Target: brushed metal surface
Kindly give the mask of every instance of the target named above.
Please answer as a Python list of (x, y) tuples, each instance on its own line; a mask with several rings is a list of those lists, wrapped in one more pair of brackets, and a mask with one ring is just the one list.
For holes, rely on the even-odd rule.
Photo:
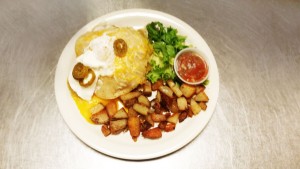
[[(277, 0), (267, 1), (247, 0), (243, 1), (233, 0), (198, 1), (194, 0), (183, 1), (133, 0), (108, 1), (60, 0), (45, 1), (37, 0), (0, 0), (0, 7), (0, 148), (0, 169), (27, 168), (33, 169), (38, 168), (50, 169), (55, 168), (156, 168), (190, 168), (225, 169), (276, 168), (293, 169), (300, 168), (300, 18), (300, 0)], [(211, 48), (216, 58), (220, 74), (220, 93), (217, 106), (214, 115), (205, 130), (191, 143), (173, 154), (157, 159), (146, 161), (128, 161), (112, 158), (95, 151), (84, 144), (73, 135), (64, 122), (59, 112), (54, 95), (54, 72), (61, 52), (68, 41), (77, 30), (93, 19), (109, 12), (130, 8), (145, 8), (163, 11), (180, 18), (196, 29), (203, 37)]]

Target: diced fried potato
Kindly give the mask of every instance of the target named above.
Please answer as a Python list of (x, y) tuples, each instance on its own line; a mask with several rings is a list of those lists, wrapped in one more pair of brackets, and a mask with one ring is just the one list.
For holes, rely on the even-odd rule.
[(137, 99), (138, 98), (133, 98), (131, 99), (122, 101), (124, 106), (128, 108), (133, 106), (134, 104), (138, 102)]
[(91, 115), (91, 121), (96, 124), (104, 124), (109, 122), (109, 117), (107, 112), (104, 108), (103, 110), (97, 113)]
[(156, 81), (153, 85), (152, 83), (151, 89), (152, 87), (152, 91), (155, 91), (159, 89), (159, 87), (163, 85), (163, 81), (161, 80)]
[(102, 125), (101, 130), (104, 136), (106, 137), (111, 134), (111, 132), (109, 128), (108, 129), (108, 125)]
[(159, 121), (158, 127), (163, 130), (164, 130), (167, 124), (167, 121), (161, 121), (160, 123)]
[(137, 103), (133, 105), (133, 109), (139, 113), (143, 115), (147, 115), (149, 110), (149, 108), (143, 105)]
[(166, 119), (167, 119), (165, 115), (162, 114), (152, 113), (150, 115), (153, 121), (156, 122), (166, 121)]
[(143, 86), (143, 92), (145, 96), (151, 96), (152, 93), (151, 82), (147, 80)]
[(202, 110), (206, 110), (207, 108), (206, 102), (200, 102), (199, 105), (200, 106)]
[(206, 87), (203, 85), (199, 85), (197, 86), (196, 87), (196, 94), (197, 94), (204, 91)]
[(150, 102), (146, 96), (142, 95), (141, 94), (138, 98), (138, 102), (141, 104), (146, 105), (144, 106), (150, 107)]
[(161, 102), (161, 94), (158, 90), (157, 92), (156, 99), (158, 100), (156, 100), (158, 103)]
[(178, 122), (179, 117), (179, 113), (174, 113), (169, 117), (168, 116), (167, 121), (175, 124)]
[(146, 117), (146, 121), (150, 124), (152, 125), (150, 126), (154, 126), (154, 122), (150, 114), (149, 113)]
[(114, 120), (116, 121), (111, 120), (110, 123), (110, 130), (112, 134), (117, 134), (123, 131), (127, 126), (127, 119), (121, 119), (119, 120)]
[(177, 97), (181, 97), (182, 95), (183, 94), (178, 85), (175, 84), (172, 80), (168, 80), (167, 83), (169, 87), (170, 87)]
[(188, 112), (187, 113), (188, 117), (193, 117), (194, 115), (194, 113), (192, 111), (191, 106), (188, 107)]
[(128, 110), (128, 117), (137, 117), (138, 115), (138, 113), (132, 108), (134, 107), (130, 107)]
[(181, 110), (182, 111), (187, 109), (188, 105), (187, 106), (187, 101), (185, 97), (179, 97), (178, 99), (177, 97), (177, 102), (179, 110)]
[(121, 108), (121, 109), (117, 111), (118, 112), (114, 114), (112, 118), (115, 119), (121, 119), (128, 118), (127, 112), (126, 112), (124, 108)]
[(160, 128), (152, 128), (143, 132), (142, 133), (143, 137), (150, 139), (157, 139), (162, 137), (162, 132)]
[(168, 96), (168, 97), (173, 98), (173, 91), (167, 86), (160, 86), (159, 89), (159, 91), (163, 93)]
[(172, 123), (168, 122), (170, 123), (167, 123), (164, 129), (164, 131), (169, 132), (173, 131), (174, 129), (175, 131), (176, 124)]
[(105, 108), (101, 103), (100, 103), (96, 105), (90, 109), (91, 114), (94, 114), (99, 112)]
[(130, 136), (131, 135), (133, 140), (136, 141), (140, 134), (140, 121), (138, 117), (137, 116), (135, 117), (129, 117), (128, 122), (128, 128), (130, 132)]
[(178, 107), (177, 99), (174, 98), (174, 100), (173, 98), (171, 104), (168, 104), (167, 106), (169, 110), (173, 113), (178, 113), (180, 111)]
[(194, 86), (189, 85), (184, 83), (184, 84), (181, 85), (180, 89), (185, 97), (188, 98), (190, 98), (195, 93), (196, 89), (196, 87)]
[(181, 112), (179, 116), (179, 122), (181, 123), (182, 122), (187, 118), (188, 114), (187, 112)]
[(114, 115), (115, 114), (116, 114), (118, 110), (118, 106), (116, 101), (114, 100), (111, 101), (106, 105), (106, 109), (109, 116), (111, 119)]
[(191, 106), (190, 104), (191, 108), (191, 109), (194, 115), (195, 113), (195, 115), (198, 114), (201, 110), (201, 108), (197, 102), (193, 99), (191, 99)]
[(205, 92), (200, 92), (200, 93), (196, 95), (194, 99), (195, 99), (195, 101), (201, 102), (205, 102), (209, 101), (209, 99)]
[(135, 92), (131, 92), (120, 96), (120, 99), (123, 101), (135, 98), (141, 95), (141, 92), (137, 91), (133, 91)]

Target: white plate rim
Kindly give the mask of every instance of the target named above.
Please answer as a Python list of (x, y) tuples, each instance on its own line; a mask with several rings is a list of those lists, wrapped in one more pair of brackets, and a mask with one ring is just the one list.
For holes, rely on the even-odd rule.
[[(151, 159), (167, 155), (185, 146), (198, 136), (208, 123), (212, 116), (216, 105), (219, 92), (219, 75), (215, 59), (209, 47), (200, 34), (185, 22), (169, 14), (163, 12), (147, 9), (127, 9), (113, 12), (102, 16), (93, 20), (83, 27), (73, 36), (64, 49), (59, 59), (55, 74), (55, 80), (54, 84), (56, 99), (61, 115), (73, 133), (82, 141), (89, 146), (98, 151), (107, 155), (118, 158), (132, 160), (140, 160)], [(162, 138), (157, 140), (149, 140), (141, 138), (136, 142), (133, 142), (129, 136), (128, 132), (120, 135), (121, 136), (104, 137), (101, 132), (99, 127), (98, 133), (95, 133), (95, 126), (93, 126), (84, 120), (71, 97), (70, 92), (66, 91), (67, 87), (67, 77), (66, 72), (70, 71), (70, 62), (75, 55), (74, 48), (75, 40), (83, 33), (89, 30), (96, 25), (100, 23), (116, 24), (117, 21), (120, 27), (127, 25), (121, 21), (126, 21), (126, 18), (135, 18), (137, 23), (144, 22), (144, 20), (155, 19), (151, 21), (160, 21), (166, 25), (169, 25), (178, 29), (180, 34), (183, 32), (193, 36), (187, 36), (188, 41), (191, 37), (191, 42), (197, 41), (196, 45), (194, 46), (201, 50), (209, 57), (210, 73), (209, 79), (210, 83), (207, 88), (210, 99), (207, 110), (200, 113), (187, 121), (179, 124), (173, 132), (169, 133), (164, 133)], [(183, 124), (186, 127), (195, 127), (195, 129), (184, 132)], [(191, 123), (191, 126), (187, 126), (187, 123)], [(124, 138), (125, 138), (132, 142), (127, 142)], [(145, 150), (145, 146), (151, 146)], [(177, 138), (180, 141), (173, 141)], [(139, 27), (144, 24), (138, 25), (136, 26)], [(95, 136), (94, 134), (98, 134), (100, 136)], [(122, 140), (122, 144), (118, 143)], [(90, 129), (93, 131), (86, 131)]]

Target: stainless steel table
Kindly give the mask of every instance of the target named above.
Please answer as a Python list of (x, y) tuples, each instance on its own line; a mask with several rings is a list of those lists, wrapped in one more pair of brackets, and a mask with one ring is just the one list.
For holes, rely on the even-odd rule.
[[(247, 169), (258, 168), (276, 168), (293, 169), (300, 168), (300, 18), (300, 1), (294, 0), (255, 1), (247, 0), (243, 1), (231, 0), (199, 1), (195, 0), (183, 1), (162, 1), (152, 0), (142, 1), (126, 0), (114, 1), (54, 0), (50, 1), (28, 0), (0, 0), (0, 7), (0, 148), (0, 168), (44, 168), (152, 168), (225, 168)], [(129, 8), (144, 8), (158, 10), (171, 14), (185, 21), (197, 30), (210, 46), (218, 64), (220, 76), (220, 93), (215, 113), (205, 130), (192, 142), (178, 151), (161, 158), (145, 161), (129, 161), (112, 158), (91, 149), (73, 135), (61, 117), (56, 102), (54, 92), (54, 78), (56, 66), (60, 55), (65, 45), (78, 29), (95, 18), (110, 12)]]

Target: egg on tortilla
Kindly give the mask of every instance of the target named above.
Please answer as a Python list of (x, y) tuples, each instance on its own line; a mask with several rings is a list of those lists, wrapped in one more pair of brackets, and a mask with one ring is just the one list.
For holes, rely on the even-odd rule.
[[(145, 34), (131, 27), (109, 27), (103, 29), (85, 33), (78, 38), (75, 45), (76, 61), (74, 65), (78, 63), (81, 63), (93, 71), (95, 75), (95, 81), (87, 87), (81, 86), (78, 80), (74, 79), (71, 72), (68, 78), (70, 88), (81, 98), (89, 102), (95, 96), (96, 96), (102, 99), (114, 99), (123, 94), (128, 93), (146, 80), (145, 76), (147, 72), (149, 59), (152, 52), (152, 48)], [(121, 42), (126, 45), (126, 49), (121, 55), (117, 53), (114, 47), (116, 41)]]

